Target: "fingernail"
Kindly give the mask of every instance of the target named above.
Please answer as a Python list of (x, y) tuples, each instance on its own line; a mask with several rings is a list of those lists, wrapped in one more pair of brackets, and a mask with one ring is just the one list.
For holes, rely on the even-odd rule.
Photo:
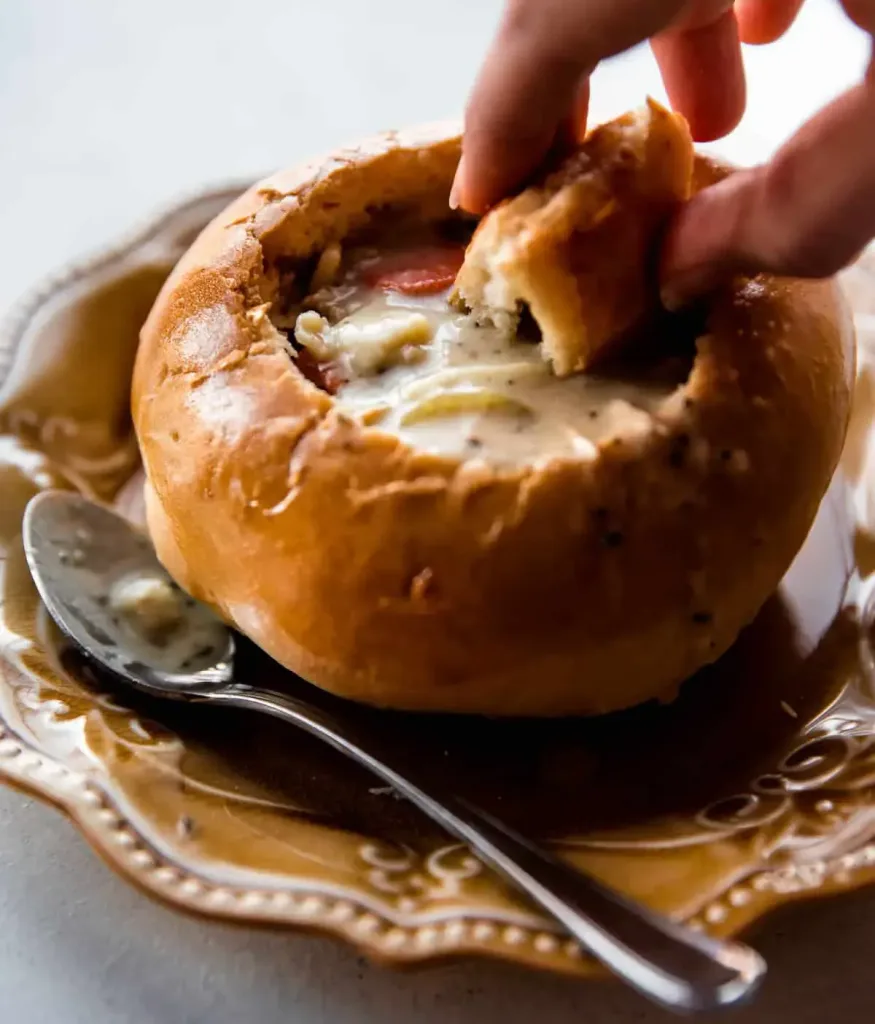
[(449, 197), (449, 206), (452, 211), (458, 210), (461, 202), (463, 185), (463, 177), (464, 157), (461, 156), (457, 169)]

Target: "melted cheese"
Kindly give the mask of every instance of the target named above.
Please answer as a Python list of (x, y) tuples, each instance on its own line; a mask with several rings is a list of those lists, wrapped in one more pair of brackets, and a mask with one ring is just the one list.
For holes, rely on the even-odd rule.
[[(653, 413), (686, 379), (688, 365), (664, 363), (646, 378), (626, 379), (590, 375), (556, 378), (535, 344), (515, 338), (511, 329), (483, 325), (450, 307), (445, 294), (420, 299), (392, 293), (370, 293), (363, 299), (360, 291), (350, 305), (352, 311), (332, 326), (309, 311), (299, 317), (296, 340), (311, 349), (316, 357), (337, 359), (349, 378), (335, 396), (343, 410), (370, 426), (395, 434), (421, 450), (463, 458), (483, 458), (494, 464), (521, 465), (561, 456), (593, 457), (599, 441), (621, 431), (625, 434), (650, 431)], [(410, 324), (416, 324), (415, 339), (408, 333)]]
[(332, 326), (326, 318), (313, 311), (302, 313), (297, 320), (295, 330), (296, 340), (311, 351), (319, 361), (337, 361), (350, 377), (372, 376), (392, 366), (421, 360), (425, 356), (421, 347), (432, 339), (432, 327), (427, 317), (418, 311), (389, 317), (381, 310), (376, 315), (366, 307)]
[(184, 610), (181, 598), (166, 579), (147, 576), (121, 579), (112, 589), (109, 600), (109, 607), (127, 622), (144, 633), (150, 639), (167, 637), (178, 630), (184, 621)]

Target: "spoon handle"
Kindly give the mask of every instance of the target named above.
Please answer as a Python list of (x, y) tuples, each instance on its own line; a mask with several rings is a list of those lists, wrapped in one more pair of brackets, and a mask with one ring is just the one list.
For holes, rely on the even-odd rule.
[(349, 723), (339, 715), (282, 694), (234, 684), (198, 698), (205, 702), (259, 711), (297, 726), (339, 750), (383, 780), (441, 826), (468, 845), (477, 856), (556, 920), (596, 959), (644, 995), (667, 1008), (683, 1012), (711, 1010), (736, 1004), (754, 992), (765, 972), (765, 964), (756, 952), (740, 944), (719, 941), (681, 926), (633, 902), (559, 860), (464, 799), (454, 795), (435, 795), (433, 786), (414, 777), (407, 765), (401, 766), (380, 737), (367, 735), (359, 723)]

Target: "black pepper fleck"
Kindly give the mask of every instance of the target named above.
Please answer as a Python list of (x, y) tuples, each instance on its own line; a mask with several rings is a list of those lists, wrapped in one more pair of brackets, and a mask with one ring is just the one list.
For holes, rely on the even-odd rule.
[(616, 548), (622, 545), (624, 541), (624, 536), (622, 532), (618, 530), (610, 530), (603, 537), (603, 542), (607, 548)]
[(193, 818), (188, 815), (182, 815), (178, 821), (178, 832), (181, 838), (187, 839), (192, 837), (197, 829), (197, 825)]
[(709, 612), (700, 611), (693, 613), (692, 618), (693, 623), (700, 625), (705, 625), (711, 623), (713, 620), (713, 615)]
[(721, 460), (725, 462), (730, 461), (732, 457), (732, 451), (728, 449), (723, 449), (720, 454)]

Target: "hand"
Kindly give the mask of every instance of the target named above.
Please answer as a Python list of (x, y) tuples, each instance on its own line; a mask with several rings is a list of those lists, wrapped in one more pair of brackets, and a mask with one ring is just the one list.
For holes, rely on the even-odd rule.
[[(663, 254), (662, 274), (664, 303), (671, 309), (704, 292), (735, 271), (765, 271), (791, 276), (827, 277), (851, 263), (875, 234), (875, 68), (871, 62), (862, 83), (835, 100), (800, 129), (765, 166), (735, 174), (720, 184), (699, 194), (682, 210), (671, 228)], [(871, 35), (875, 32), (875, 0), (843, 0), (844, 9), (854, 22)], [(797, 0), (780, 0), (780, 4), (799, 9)]]
[[(461, 206), (479, 213), (525, 182), (557, 139), (570, 134), (579, 140), (585, 129), (589, 74), (599, 61), (650, 38), (672, 104), (688, 118), (694, 138), (702, 142), (728, 134), (744, 111), (745, 89), (739, 42), (766, 43), (779, 38), (793, 22), (803, 0), (591, 0), (510, 0), (501, 28), (480, 75), (467, 111), (464, 150), (454, 193)], [(846, 265), (875, 233), (875, 71), (864, 82), (818, 115), (763, 168), (737, 174), (693, 199), (681, 213), (669, 234), (663, 261), (664, 295), (671, 306), (708, 288), (728, 272), (761, 269), (808, 276), (825, 276)], [(848, 15), (869, 33), (875, 31), (875, 0), (844, 0)]]

